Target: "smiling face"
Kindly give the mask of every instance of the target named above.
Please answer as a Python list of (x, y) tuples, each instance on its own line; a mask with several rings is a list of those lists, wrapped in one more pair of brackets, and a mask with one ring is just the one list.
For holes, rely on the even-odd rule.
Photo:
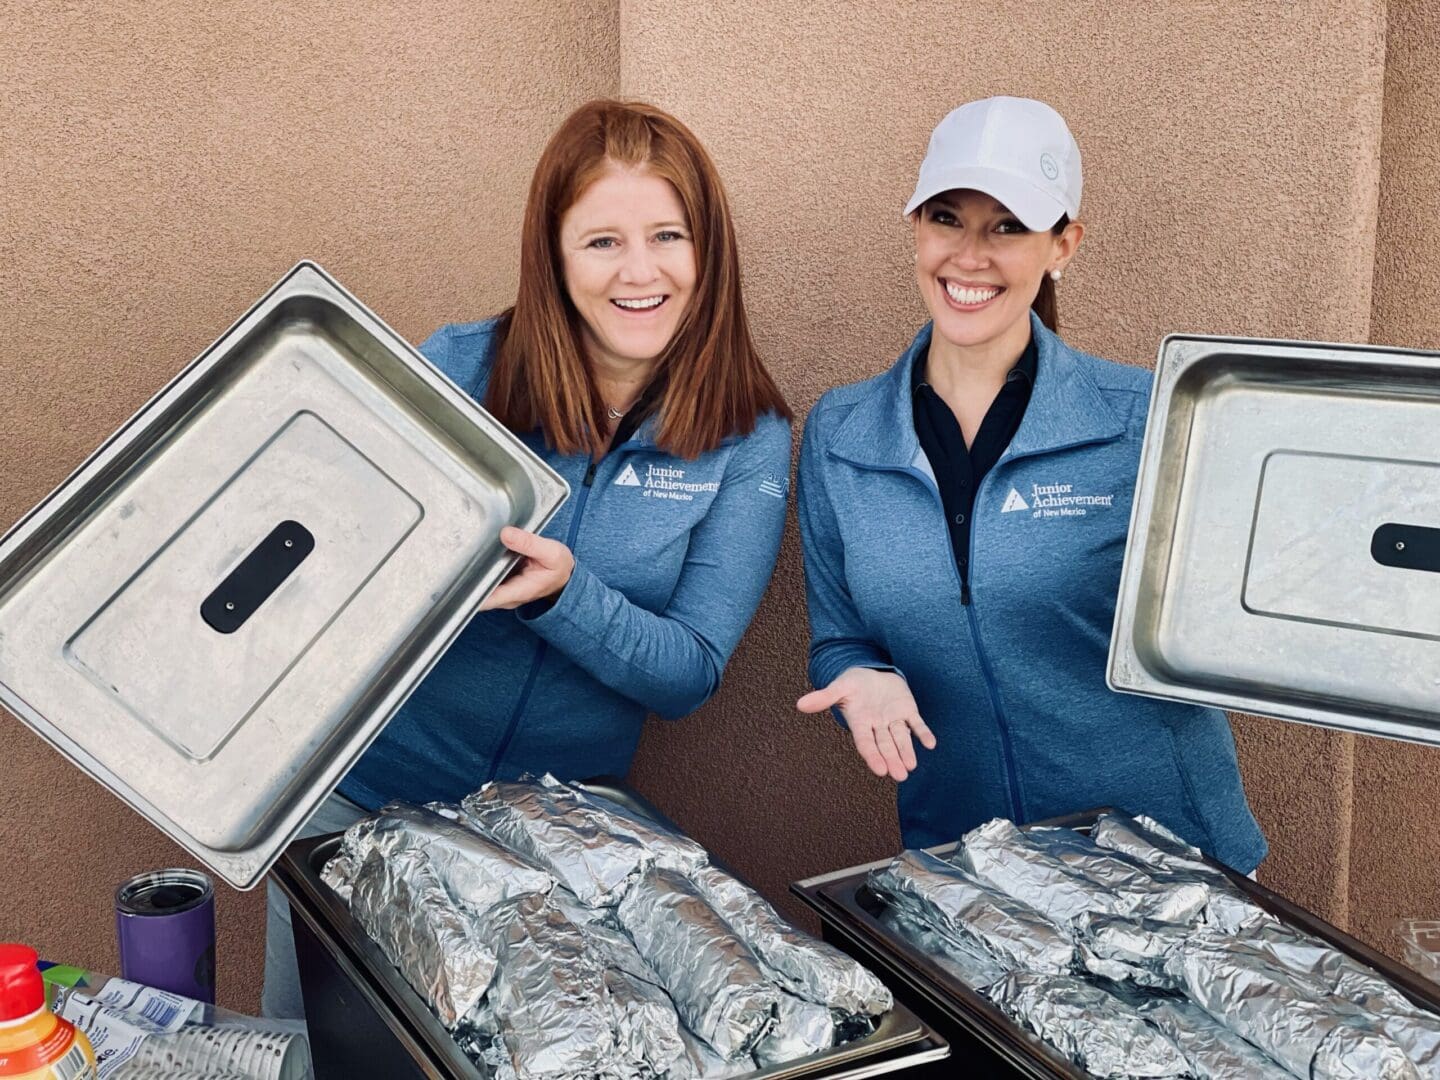
[(1074, 253), (1083, 230), (1077, 223), (1069, 223), (1061, 233), (1028, 231), (1013, 214), (991, 196), (972, 190), (956, 190), (934, 197), (914, 214), (917, 283), (934, 322), (934, 333), (956, 347), (969, 349), (995, 347), (1018, 355), (1029, 339), (1029, 311), (1045, 274), (1064, 265)]
[(673, 337), (696, 289), (696, 250), (679, 195), (668, 181), (646, 170), (610, 165), (580, 196), (561, 218), (559, 237), (566, 291), (582, 320), (584, 344), (593, 362), (622, 369), (657, 359)]

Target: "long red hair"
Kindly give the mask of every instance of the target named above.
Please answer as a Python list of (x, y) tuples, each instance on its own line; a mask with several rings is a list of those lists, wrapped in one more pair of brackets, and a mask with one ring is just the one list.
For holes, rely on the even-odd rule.
[(646, 104), (597, 99), (580, 107), (564, 121), (544, 150), (532, 179), (522, 225), (520, 283), (515, 304), (502, 321), (504, 335), (490, 377), (484, 406), (515, 432), (541, 429), (548, 444), (563, 453), (599, 452), (606, 442), (606, 411), (582, 344), (580, 318), (565, 290), (558, 236), (562, 216), (610, 164), (646, 169), (673, 184), (683, 206), (697, 257), (696, 289), (673, 337), (661, 355), (645, 397), (657, 414), (656, 443), (661, 449), (689, 459), (716, 447), (729, 435), (748, 434), (766, 411), (790, 418), (790, 410), (754, 347), (743, 304), (735, 230), (718, 172), (696, 137), (673, 116)]

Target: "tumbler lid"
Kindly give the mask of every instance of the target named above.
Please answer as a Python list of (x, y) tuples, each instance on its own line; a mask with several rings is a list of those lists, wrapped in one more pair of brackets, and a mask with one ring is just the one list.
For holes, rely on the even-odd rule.
[(38, 955), (34, 949), (21, 944), (0, 944), (0, 1022), (15, 1020), (29, 1015), (44, 1007), (46, 1001), (43, 981), (38, 968)]

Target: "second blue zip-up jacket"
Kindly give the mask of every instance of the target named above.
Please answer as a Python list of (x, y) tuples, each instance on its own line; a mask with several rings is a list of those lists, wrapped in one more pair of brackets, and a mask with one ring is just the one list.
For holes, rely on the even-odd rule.
[[(342, 793), (370, 810), (395, 797), (411, 801), (457, 800), (490, 779), (550, 771), (564, 778), (627, 773), (648, 711), (673, 719), (695, 711), (718, 687), (725, 664), (752, 617), (776, 561), (784, 518), (791, 444), (788, 421), (767, 413), (748, 436), (733, 437), (693, 461), (676, 457), (654, 446), (652, 418), (592, 467), (589, 454), (561, 455), (546, 447), (539, 432), (520, 436), (570, 483), (572, 494), (543, 532), (567, 544), (576, 557), (575, 572), (553, 605), (533, 618), (505, 610), (481, 613), (472, 620), (339, 787)], [(443, 327), (420, 346), (422, 353), (463, 390), (482, 403), (498, 339), (496, 321)]]
[(1105, 683), (1107, 653), (1150, 393), (1151, 373), (1077, 352), (1032, 317), (1039, 364), (1030, 403), (1012, 443), (976, 492), (971, 533), (969, 604), (964, 603), (938, 487), (914, 431), (911, 365), (924, 362), (932, 333), (928, 325), (889, 372), (828, 392), (809, 414), (801, 454), (798, 496), (812, 634), (809, 677), (821, 689), (851, 666), (890, 668), (902, 674), (939, 745), (931, 752), (917, 747), (918, 767), (897, 789), (905, 845), (916, 848), (946, 842), (994, 816), (1025, 822), (1107, 805), (1152, 816), (1235, 869), (1249, 873), (1264, 856), (1267, 846), (1244, 797), (1228, 720), (1220, 711), (1111, 692)]

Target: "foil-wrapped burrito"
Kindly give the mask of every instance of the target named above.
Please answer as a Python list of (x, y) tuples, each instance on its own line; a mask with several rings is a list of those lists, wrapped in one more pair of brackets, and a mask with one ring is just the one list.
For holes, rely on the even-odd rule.
[(686, 1029), (682, 1029), (682, 1037), (686, 1046), (685, 1071), (676, 1070), (672, 1076), (667, 1076), (664, 1080), (686, 1080), (693, 1077), (699, 1080), (726, 1080), (747, 1075), (756, 1071), (757, 1064), (753, 1056), (745, 1055), (733, 1061), (726, 1060), (704, 1041)]
[(1008, 968), (975, 945), (964, 945), (934, 929), (918, 915), (902, 907), (887, 904), (877, 916), (879, 922), (897, 937), (909, 943), (925, 955), (944, 973), (961, 984), (981, 992), (1004, 976)]
[(1278, 967), (1255, 951), (1214, 933), (1193, 935), (1180, 949), (1175, 962), (1187, 996), (1211, 1015), (1296, 1075), (1316, 1080), (1416, 1080), (1419, 1075), (1400, 1047), (1387, 1036), (1368, 1027), (1363, 1013), (1351, 1003), (1337, 997), (1318, 994), (1314, 985)]
[(489, 998), (511, 1061), (520, 1080), (579, 1080), (614, 1071), (620, 1055), (604, 978), (605, 969), (580, 930), (542, 896), (533, 894), (500, 904), (484, 920), (488, 935), (495, 943), (500, 962)]
[(780, 993), (767, 979), (756, 957), (683, 875), (653, 866), (630, 888), (616, 910), (618, 920), (648, 964), (662, 980), (685, 1024), (727, 1060), (733, 1061), (748, 1055), (772, 1024)]
[(1017, 967), (1056, 974), (1069, 972), (1075, 959), (1075, 946), (1067, 934), (1032, 908), (922, 850), (909, 850), (896, 857), (885, 869), (870, 873), (867, 883), (874, 891), (964, 946), (974, 942), (1008, 969)]
[(1196, 1005), (1183, 999), (1158, 998), (1139, 1004), (1138, 1009), (1142, 1016), (1156, 1026), (1174, 1042), (1188, 1062), (1197, 1080), (1290, 1080), (1291, 1074), (1232, 1031), (1217, 1022)]
[(1044, 827), (1027, 829), (1023, 834), (1026, 840), (1071, 870), (1114, 894), (1119, 900), (1123, 914), (1177, 924), (1192, 924), (1201, 917), (1209, 900), (1209, 891), (1202, 883), (1192, 880), (1159, 880), (1135, 861), (1099, 847), (1088, 837), (1072, 829)]
[(708, 852), (699, 844), (690, 838), (667, 828), (583, 785), (569, 785), (580, 797), (608, 816), (612, 832), (631, 836), (637, 840), (653, 855), (656, 865), (689, 875), (709, 862)]
[(540, 782), (492, 782), (464, 798), (462, 806), (471, 824), (486, 836), (547, 870), (588, 906), (614, 906), (631, 883), (656, 858), (634, 834), (616, 831), (610, 815), (573, 789), (547, 776)]
[(496, 970), (496, 956), (468, 913), (453, 900), (421, 850), (400, 850), (386, 858), (378, 849), (370, 852), (354, 877), (350, 906), (355, 919), (447, 1027), (452, 1028), (480, 1002)]
[(786, 993), (781, 993), (774, 1026), (757, 1044), (754, 1050), (755, 1060), (762, 1066), (779, 1065), (829, 1049), (836, 1044), (838, 1032), (835, 1014), (826, 1006)]
[(1153, 819), (1143, 816), (1135, 818), (1112, 812), (1101, 815), (1091, 831), (1091, 838), (1099, 847), (1119, 852), (1167, 876), (1167, 880), (1176, 882), (1191, 881), (1204, 885), (1209, 892), (1204, 922), (1233, 934), (1276, 921), (1269, 913), (1243, 896), (1222, 873), (1205, 861), (1203, 853)]
[(356, 823), (346, 831), (340, 853), (332, 862), (348, 859), (363, 861), (374, 850), (387, 858), (400, 851), (414, 850), (422, 853), (453, 899), (478, 916), (502, 901), (530, 893), (547, 893), (554, 885), (553, 877), (465, 825), (465, 817), (452, 808), (416, 806), (394, 801), (383, 807), (376, 815)]
[(1316, 995), (1331, 995), (1354, 1004), (1369, 1020), (1369, 1024), (1391, 1038), (1424, 1075), (1440, 1077), (1440, 1015), (1419, 1008), (1377, 973), (1324, 942), (1285, 925), (1277, 924), (1259, 927), (1244, 938), (1244, 945), (1312, 988)]
[(1108, 889), (1075, 872), (1030, 842), (1015, 824), (1005, 819), (994, 819), (966, 834), (950, 861), (987, 885), (1031, 907), (1062, 926), (1085, 912), (1126, 914), (1126, 903)]
[(1181, 981), (1173, 966), (1173, 959), (1187, 938), (1188, 927), (1153, 920), (1087, 913), (1076, 919), (1073, 925), (1083, 966), (1092, 973), (1121, 983), (1132, 983), (1141, 987), (1164, 990), (1178, 990)]
[(867, 969), (834, 947), (805, 934), (788, 924), (763, 897), (724, 872), (708, 865), (695, 870), (689, 877), (700, 894), (788, 991), (801, 998), (853, 1015), (878, 1016), (893, 1008), (893, 998), (888, 989)]
[(1157, 1078), (1190, 1076), (1189, 1064), (1174, 1043), (1157, 1028), (1147, 1023), (1133, 1008), (1108, 992), (1073, 977), (1013, 971), (987, 992), (993, 1001), (1014, 1019), (1028, 1027), (1091, 1074), (1103, 1078)]

